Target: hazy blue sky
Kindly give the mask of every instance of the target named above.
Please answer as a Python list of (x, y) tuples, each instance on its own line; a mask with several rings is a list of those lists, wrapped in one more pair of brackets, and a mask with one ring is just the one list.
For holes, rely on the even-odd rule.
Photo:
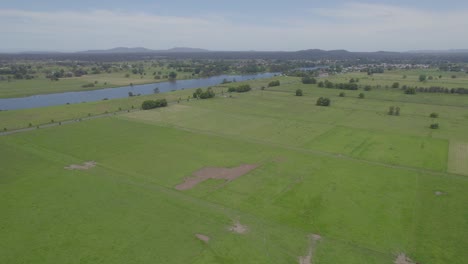
[(234, 1), (208, 0), (186, 1), (179, 0), (161, 1), (135, 0), (131, 1), (114, 0), (48, 1), (26, 0), (0, 1), (0, 32), (3, 37), (0, 43), (0, 51), (41, 50), (54, 50), (69, 51), (108, 48), (119, 46), (140, 46), (156, 49), (163, 49), (178, 46), (186, 46), (204, 48), (215, 50), (296, 50), (313, 48), (328, 49), (346, 49), (354, 51), (433, 49), (468, 48), (468, 1), (354, 1), (356, 2), (331, 0), (325, 1), (298, 0), (280, 1), (252, 1), (240, 0)]

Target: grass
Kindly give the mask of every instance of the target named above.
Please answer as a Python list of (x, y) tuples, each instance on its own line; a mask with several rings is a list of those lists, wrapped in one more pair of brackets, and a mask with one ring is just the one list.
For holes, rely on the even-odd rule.
[(451, 141), (450, 144), (449, 151), (448, 168), (449, 172), (457, 173), (461, 174), (468, 175), (468, 144), (463, 142)]
[[(392, 263), (400, 251), (419, 263), (461, 263), (468, 258), (466, 249), (468, 183), (462, 149), (468, 143), (466, 109), (461, 103), (461, 96), (443, 95), (442, 104), (431, 94), (418, 94), (407, 99), (398, 91), (381, 89), (368, 92), (363, 100), (347, 90), (347, 97), (338, 97), (339, 91), (300, 84), (296, 78), (282, 78), (283, 86), (258, 90), (267, 80), (252, 82), (253, 92), (205, 100), (183, 101), (161, 109), (140, 111), (0, 137), (2, 172), (0, 179), (0, 209), (4, 217), (0, 218), (0, 263), (298, 263), (298, 257), (307, 255), (309, 244), (308, 234), (314, 233), (322, 236), (314, 251), (313, 263)], [(143, 97), (40, 109), (0, 112), (0, 120), (15, 124), (14, 117), (24, 123), (35, 110), (45, 120), (65, 109), (62, 118), (134, 104)], [(229, 167), (253, 163), (261, 165), (256, 169), (226, 184), (219, 180), (208, 180), (187, 191), (178, 191), (173, 188), (195, 171), (206, 166)], [(65, 166), (91, 160), (97, 161), (97, 167), (84, 171), (64, 170)], [(441, 128), (436, 131), (428, 129), (430, 112), (439, 112)], [(227, 230), (235, 220), (249, 227), (247, 234), (236, 234)], [(315, 107), (315, 101), (321, 95), (333, 99), (330, 107)], [(390, 103), (401, 107), (401, 116), (386, 115)], [(173, 101), (190, 90), (158, 95)], [(209, 244), (194, 238), (197, 232), (209, 236)], [(303, 97), (293, 96), (298, 86), (305, 92)]]

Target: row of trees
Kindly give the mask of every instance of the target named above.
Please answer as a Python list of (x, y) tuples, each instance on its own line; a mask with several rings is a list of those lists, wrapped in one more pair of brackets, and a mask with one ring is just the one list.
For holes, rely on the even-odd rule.
[(348, 90), (358, 90), (359, 86), (357, 83), (342, 83), (334, 84), (333, 82), (326, 80), (325, 81), (321, 81), (318, 83), (318, 87), (325, 88), (330, 88)]
[(142, 108), (143, 110), (147, 110), (162, 107), (166, 107), (167, 105), (168, 104), (166, 99), (157, 99), (155, 100), (147, 100), (142, 103)]
[(247, 92), (251, 90), (251, 88), (249, 84), (242, 84), (244, 85), (240, 85), (236, 87), (230, 87), (228, 88), (228, 92), (239, 92), (237, 93)]

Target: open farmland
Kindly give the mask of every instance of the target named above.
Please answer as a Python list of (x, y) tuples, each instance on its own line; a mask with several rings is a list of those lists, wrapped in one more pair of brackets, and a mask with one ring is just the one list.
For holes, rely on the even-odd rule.
[[(227, 94), (227, 86), (214, 88), (217, 97), (207, 100), (181, 100), (193, 91), (181, 91), (165, 94), (171, 105), (154, 110), (121, 112), (117, 115), (9, 135), (0, 137), (1, 176), (0, 181), (0, 263), (315, 263), (394, 263), (399, 254), (404, 254), (416, 263), (462, 263), (468, 259), (468, 206), (468, 147), (468, 95), (420, 93), (408, 95), (395, 88), (347, 91), (344, 97), (337, 96), (343, 90), (322, 88), (300, 82), (300, 78), (280, 77), (281, 86), (262, 88), (269, 80), (252, 81), (253, 92)], [(23, 128), (30, 122), (34, 124), (85, 117), (90, 113), (97, 114), (128, 109), (142, 103), (143, 97), (27, 110), (0, 112), (3, 127)], [(357, 73), (329, 77), (333, 82), (346, 82), (351, 78), (360, 78), (361, 83), (423, 85), (417, 81), (420, 72), (407, 71), (369, 76)], [(458, 76), (452, 85), (450, 77), (440, 79), (442, 87), (467, 87), (466, 76)], [(315, 106), (319, 96), (332, 99), (329, 107)], [(435, 120), (428, 115), (438, 113), (439, 130), (428, 128)], [(389, 106), (400, 106), (400, 116), (388, 115)], [(304, 96), (295, 96), (296, 89), (302, 89)], [(365, 93), (365, 99), (358, 98), (359, 93)], [(161, 93), (150, 98), (165, 97)]]

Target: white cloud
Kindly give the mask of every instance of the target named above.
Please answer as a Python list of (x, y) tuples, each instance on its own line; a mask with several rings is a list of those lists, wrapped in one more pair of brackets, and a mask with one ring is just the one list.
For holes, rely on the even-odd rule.
[(123, 11), (96, 10), (87, 12), (64, 11), (58, 12), (46, 12), (0, 9), (0, 33), (3, 37), (0, 43), (0, 49), (53, 50), (75, 50), (105, 48), (120, 46), (142, 46), (150, 48), (167, 48), (175, 46), (186, 46), (206, 48), (217, 50), (296, 50), (309, 48), (363, 50), (394, 50), (468, 48), (468, 35), (466, 30), (468, 25), (468, 10), (438, 12), (376, 4), (351, 3), (335, 8), (316, 8), (311, 10), (311, 17), (296, 17), (292, 14), (272, 21), (271, 25), (249, 25), (225, 18), (221, 15), (184, 17), (176, 16), (160, 16), (143, 13), (131, 13)]

